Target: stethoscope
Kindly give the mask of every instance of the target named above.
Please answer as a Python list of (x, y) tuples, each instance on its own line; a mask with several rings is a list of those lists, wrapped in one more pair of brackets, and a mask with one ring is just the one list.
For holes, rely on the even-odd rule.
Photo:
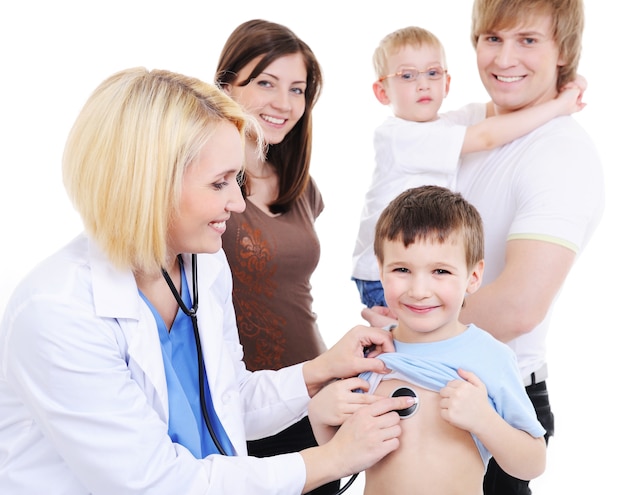
[[(192, 268), (192, 307), (188, 308), (183, 301), (179, 292), (166, 270), (162, 267), (162, 273), (181, 310), (191, 318), (193, 328), (196, 346), (198, 366), (198, 378), (201, 408), (203, 418), (212, 439), (221, 455), (228, 455), (218, 438), (212, 426), (206, 406), (204, 389), (205, 371), (197, 320), (198, 298), (197, 273), (197, 254), (191, 254)], [(405, 396), (419, 397), (413, 390), (407, 387), (399, 387), (391, 395), (392, 397)], [(408, 408), (397, 411), (401, 419), (405, 419), (413, 415), (417, 410), (419, 406), (419, 401)], [(360, 473), (355, 473), (350, 478), (334, 495), (342, 495), (354, 482)], [(178, 261), (182, 266), (182, 256), (178, 255)]]
[[(404, 409), (396, 410), (401, 419), (406, 419), (414, 415), (417, 411), (419, 407), (419, 397), (413, 389), (404, 386), (395, 389), (390, 396), (393, 397), (407, 396), (416, 398), (416, 403)], [(358, 476), (359, 473), (355, 473), (350, 478), (346, 484), (338, 491), (333, 495), (341, 495), (352, 485)]]
[[(220, 442), (214, 430), (207, 411), (204, 387), (205, 375), (204, 363), (198, 327), (197, 317), (198, 301), (197, 272), (197, 255), (192, 253), (192, 308), (187, 308), (167, 271), (163, 268), (162, 273), (181, 310), (191, 318), (196, 346), (198, 367), (198, 379), (201, 409), (203, 418), (212, 439), (220, 454), (224, 455), (228, 455), (226, 451)], [(182, 266), (182, 256), (178, 254), (178, 261)]]

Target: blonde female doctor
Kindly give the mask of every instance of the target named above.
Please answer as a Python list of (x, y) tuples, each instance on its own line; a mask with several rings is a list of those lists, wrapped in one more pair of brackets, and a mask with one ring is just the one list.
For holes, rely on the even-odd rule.
[(313, 416), (315, 411), (332, 409), (330, 388), (363, 371), (383, 371), (382, 361), (363, 357), (362, 347), (376, 345), (374, 354), (393, 349), (386, 331), (356, 326), (331, 349), (314, 360), (276, 371), (248, 372), (243, 364), (231, 299), (231, 274), (220, 244), (230, 214), (245, 207), (236, 179), (241, 169), (245, 139), (252, 122), (231, 99), (209, 84), (171, 72), (138, 68), (114, 73), (95, 90), (79, 115), (69, 136), (63, 159), (63, 182), (83, 221), (86, 231), (38, 266), (18, 286), (8, 304), (0, 328), (0, 493), (7, 494), (240, 494), (298, 494), (368, 467), (398, 446), (399, 416), (393, 410), (410, 406), (406, 398), (374, 400), (348, 403), (339, 433), (330, 443), (295, 453), (260, 459), (247, 456), (245, 440), (269, 435), (302, 418), (314, 401), (327, 401), (329, 407), (311, 407), (311, 421), (327, 422), (333, 418)]

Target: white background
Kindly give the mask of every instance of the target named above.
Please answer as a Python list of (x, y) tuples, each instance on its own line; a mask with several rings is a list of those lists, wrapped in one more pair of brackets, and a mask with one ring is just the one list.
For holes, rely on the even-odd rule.
[[(61, 183), (60, 160), (67, 134), (84, 101), (101, 81), (120, 69), (137, 66), (168, 69), (211, 81), (222, 43), (239, 23), (256, 17), (287, 24), (313, 48), (324, 70), (325, 86), (315, 113), (315, 133), (312, 172), (325, 197), (326, 209), (316, 224), (322, 245), (322, 258), (314, 279), (315, 308), (324, 337), (330, 346), (349, 328), (361, 322), (358, 295), (350, 279), (351, 255), (363, 197), (372, 171), (372, 130), (389, 112), (372, 96), (371, 54), (381, 37), (393, 30), (413, 23), (434, 31), (446, 46), (452, 85), (444, 110), (487, 98), (476, 73), (473, 49), (469, 40), (471, 0), (391, 1), (372, 9), (357, 1), (307, 3), (276, 0), (265, 2), (246, 0), (238, 2), (123, 0), (100, 2), (60, 0), (12, 0), (0, 5), (1, 94), (0, 109), (2, 165), (0, 169), (0, 210), (3, 264), (0, 270), (0, 311), (15, 285), (34, 264), (64, 244), (81, 230), (79, 219), (71, 207)], [(622, 186), (624, 161), (619, 142), (624, 140), (624, 103), (623, 24), (606, 0), (586, 0), (587, 25), (580, 72), (588, 78), (587, 108), (576, 117), (596, 141), (605, 167), (607, 196), (605, 216), (595, 236), (572, 272), (560, 298), (550, 335), (550, 391), (557, 418), (557, 435), (550, 443), (547, 472), (532, 484), (536, 493), (615, 493), (623, 476), (625, 430), (623, 372), (624, 324), (620, 308), (626, 301), (623, 238), (625, 202)], [(360, 493), (362, 475), (349, 493)]]

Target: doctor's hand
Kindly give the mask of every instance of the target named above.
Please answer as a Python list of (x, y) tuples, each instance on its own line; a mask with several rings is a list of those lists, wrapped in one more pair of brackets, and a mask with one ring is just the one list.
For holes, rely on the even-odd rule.
[[(383, 362), (375, 357), (384, 352), (395, 352), (391, 333), (380, 328), (370, 327), (360, 325), (353, 328), (348, 332), (331, 348), (314, 359), (304, 363), (303, 370), (304, 379), (311, 397), (332, 380), (357, 376), (360, 372), (370, 371), (387, 374), (389, 371)], [(368, 348), (368, 357), (365, 357), (364, 349)]]
[(344, 422), (361, 407), (381, 400), (384, 397), (354, 392), (354, 390), (360, 389), (366, 392), (369, 388), (369, 383), (363, 379), (355, 377), (332, 382), (315, 395), (311, 400), (308, 407), (308, 415), (317, 443), (321, 445), (329, 441)]
[(370, 467), (400, 446), (399, 437), (401, 433), (400, 417), (395, 410), (404, 409), (414, 404), (415, 399), (411, 397), (384, 397), (374, 403), (360, 407), (353, 414), (349, 416), (330, 441), (321, 446), (303, 450), (301, 454), (306, 466), (306, 481), (303, 493), (332, 480), (345, 477), (362, 471)]

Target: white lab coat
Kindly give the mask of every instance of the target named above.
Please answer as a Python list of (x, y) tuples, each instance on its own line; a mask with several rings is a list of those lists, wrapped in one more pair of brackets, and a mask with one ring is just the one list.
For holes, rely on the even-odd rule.
[[(248, 372), (243, 363), (231, 299), (232, 279), (224, 253), (198, 256), (198, 319), (205, 364), (216, 411), (238, 454), (237, 458), (214, 455), (198, 461), (183, 446), (172, 443), (167, 433), (168, 395), (157, 328), (151, 312), (139, 295), (133, 273), (116, 270), (89, 238), (83, 234), (33, 270), (18, 287), (9, 302), (0, 327), (0, 494), (124, 495), (129, 494), (300, 494), (305, 480), (305, 466), (299, 453), (262, 459), (247, 457), (245, 439), (268, 436), (304, 416), (308, 399), (300, 364), (280, 371)], [(191, 275), (190, 257), (185, 257), (186, 274)]]

